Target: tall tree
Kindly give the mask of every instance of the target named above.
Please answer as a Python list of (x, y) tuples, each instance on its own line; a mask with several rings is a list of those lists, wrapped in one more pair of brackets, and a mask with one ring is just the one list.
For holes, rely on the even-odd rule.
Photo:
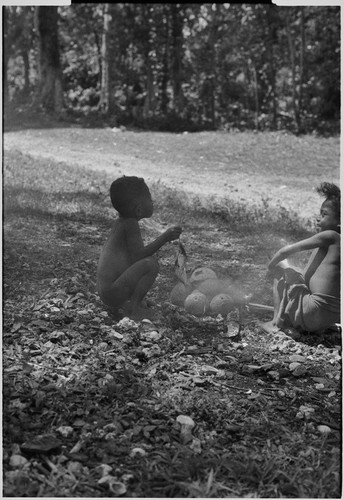
[[(3, 22), (4, 44), (3, 71), (4, 78), (3, 82), (4, 94), (4, 100), (5, 106), (8, 102), (8, 64), (11, 58), (19, 62), (18, 66), (22, 69), (23, 81), (19, 88), (14, 90), (19, 90), (23, 97), (28, 97), (30, 86), (30, 52), (33, 44), (32, 19), (33, 7), (23, 6), (12, 7), (8, 6), (3, 8)], [(18, 57), (22, 59), (22, 66)]]
[(288, 10), (286, 17), (286, 31), (288, 42), (289, 49), (290, 61), (292, 80), (292, 102), (293, 116), (296, 130), (299, 132), (300, 128), (300, 101), (298, 98), (298, 88), (300, 88), (297, 81), (298, 77), (297, 72), (298, 65), (297, 60), (296, 39), (292, 28), (292, 12)]
[(39, 82), (38, 91), (36, 94), (36, 102), (41, 106), (48, 111), (59, 113), (63, 112), (64, 107), (61, 74), (60, 58), (58, 34), (58, 10), (57, 6), (38, 6), (36, 9), (36, 17), (37, 29), (39, 37)]
[(175, 111), (180, 114), (183, 108), (182, 74), (183, 44), (183, 25), (181, 13), (182, 4), (170, 4), (171, 8), (172, 30), (172, 71), (173, 93), (173, 106)]
[(112, 99), (111, 82), (110, 59), (110, 32), (111, 22), (112, 18), (110, 10), (110, 3), (105, 3), (103, 7), (103, 28), (101, 48), (101, 85), (99, 107), (100, 111), (104, 114), (108, 114), (112, 110), (112, 106), (113, 102)]
[(276, 91), (277, 60), (276, 53), (276, 47), (278, 43), (278, 37), (279, 21), (278, 10), (275, 5), (267, 5), (265, 10), (266, 28), (264, 39), (264, 43), (267, 54), (268, 67), (267, 72), (267, 76), (269, 88), (269, 97), (271, 104), (272, 113), (271, 126), (274, 131), (277, 127), (277, 123), (278, 101)]
[(154, 7), (150, 4), (142, 4), (140, 6), (140, 10), (142, 26), (141, 37), (145, 74), (146, 88), (143, 110), (144, 117), (146, 118), (154, 114), (156, 107), (156, 91), (155, 86), (154, 63), (154, 39), (155, 33), (153, 27), (154, 27), (152, 13), (153, 15)]
[(164, 3), (163, 16), (163, 24), (164, 28), (163, 37), (163, 50), (162, 59), (161, 82), (161, 110), (163, 114), (167, 114), (168, 100), (169, 102), (167, 90), (169, 79), (169, 59), (170, 25), (170, 19), (168, 6)]
[(3, 40), (4, 46), (3, 69), (3, 81), (4, 103), (5, 107), (8, 103), (9, 98), (8, 85), (8, 64), (11, 56), (13, 52), (13, 46), (15, 39), (20, 31), (18, 24), (15, 31), (12, 24), (15, 24), (11, 22), (12, 12), (10, 7), (3, 7), (3, 31), (4, 35)]

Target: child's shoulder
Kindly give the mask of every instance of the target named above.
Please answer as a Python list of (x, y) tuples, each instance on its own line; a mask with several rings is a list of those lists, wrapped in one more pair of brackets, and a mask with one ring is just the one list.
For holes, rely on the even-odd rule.
[(321, 232), (320, 231), (319, 235), (321, 238), (329, 244), (335, 244), (340, 243), (340, 233), (334, 230), (326, 230)]

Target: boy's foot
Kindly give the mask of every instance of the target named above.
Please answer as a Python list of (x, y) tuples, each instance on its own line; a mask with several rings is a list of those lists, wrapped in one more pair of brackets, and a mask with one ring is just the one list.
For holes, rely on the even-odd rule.
[(115, 321), (118, 321), (123, 318), (123, 309), (122, 311), (119, 307), (118, 309), (108, 308), (106, 311), (109, 317), (110, 318)]
[(285, 327), (287, 328), (283, 328), (283, 332), (288, 336), (292, 338), (297, 341), (303, 338), (304, 335), (298, 330), (292, 327)]
[(281, 328), (277, 326), (271, 321), (269, 322), (263, 323), (259, 323), (259, 326), (267, 333), (276, 333), (282, 330), (281, 329)]
[(150, 299), (144, 299), (141, 301), (141, 305), (144, 309), (148, 308), (153, 307), (156, 305), (154, 301)]
[(140, 321), (144, 319), (147, 319), (152, 320), (156, 319), (156, 315), (153, 311), (146, 308), (141, 307), (137, 307), (131, 311), (129, 315), (130, 319), (134, 320), (135, 321)]

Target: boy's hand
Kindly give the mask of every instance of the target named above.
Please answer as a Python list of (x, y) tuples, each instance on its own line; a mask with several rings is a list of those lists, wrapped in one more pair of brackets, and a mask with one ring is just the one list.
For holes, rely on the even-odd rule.
[(169, 228), (165, 233), (166, 241), (169, 242), (178, 239), (182, 231), (182, 228), (178, 226), (176, 226)]

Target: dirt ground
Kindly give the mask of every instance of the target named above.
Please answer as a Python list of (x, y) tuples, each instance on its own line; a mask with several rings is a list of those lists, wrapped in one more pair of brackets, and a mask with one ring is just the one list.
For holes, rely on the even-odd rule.
[[(232, 197), (246, 204), (260, 203), (265, 199), (311, 217), (318, 210), (319, 198), (312, 188), (323, 180), (337, 181), (339, 172), (339, 143), (338, 139), (296, 138), (281, 134), (169, 134), (73, 128), (30, 129), (5, 133), (5, 217), (3, 362), (4, 390), (4, 496), (118, 497), (333, 498), (340, 496), (341, 439), (341, 348), (339, 336), (263, 334), (258, 321), (270, 319), (245, 307), (235, 309), (227, 319), (210, 316), (198, 318), (169, 303), (169, 293), (176, 280), (174, 271), (175, 249), (172, 244), (160, 250), (160, 274), (150, 295), (160, 315), (158, 321), (133, 324), (127, 317), (118, 321), (107, 313), (95, 290), (96, 262), (113, 218), (104, 177), (98, 191), (89, 189), (101, 180), (94, 170), (105, 170), (114, 175), (135, 174), (201, 197), (205, 204), (210, 196)], [(162, 189), (153, 221), (144, 221), (145, 236), (150, 240), (177, 217), (183, 217), (184, 239), (189, 256), (188, 269), (203, 264), (228, 274), (256, 293), (256, 301), (271, 300), (271, 285), (266, 279), (266, 237), (234, 231), (224, 219), (196, 210), (190, 214)], [(190, 417), (193, 423), (192, 434), (183, 436), (179, 417)]]
[(339, 138), (323, 138), (308, 136), (299, 138), (280, 132), (263, 134), (250, 132), (238, 134), (207, 132), (195, 134), (188, 133), (178, 134), (142, 132), (107, 128), (103, 129), (80, 128), (74, 127), (41, 129), (35, 128), (5, 132), (4, 137), (4, 148), (15, 149), (35, 157), (55, 160), (96, 170), (105, 170), (115, 177), (123, 175), (136, 175), (144, 177), (147, 182), (155, 181), (203, 198), (214, 197), (252, 204), (261, 204), (263, 198), (273, 205), (281, 205), (307, 218), (312, 218), (318, 212), (319, 200), (314, 188), (322, 181), (339, 182)]

